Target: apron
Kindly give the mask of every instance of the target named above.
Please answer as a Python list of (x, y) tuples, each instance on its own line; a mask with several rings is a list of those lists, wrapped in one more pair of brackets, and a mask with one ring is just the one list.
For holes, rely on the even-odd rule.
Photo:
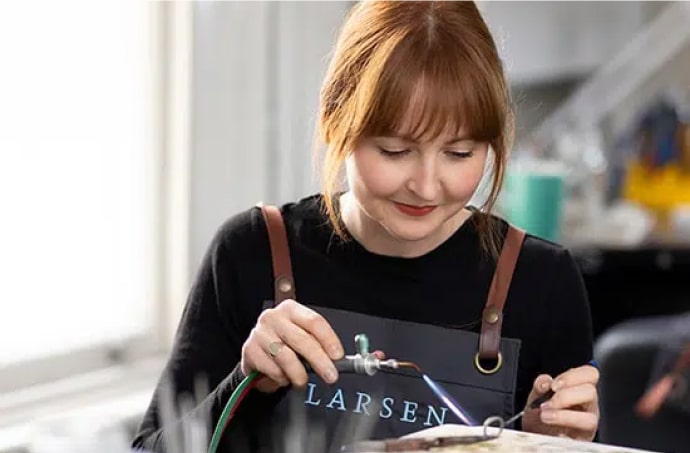
[[(383, 350), (388, 357), (416, 362), (425, 374), (438, 383), (456, 400), (473, 423), (480, 424), (489, 416), (499, 415), (505, 418), (513, 414), (520, 341), (516, 339), (501, 338), (502, 311), (525, 233), (513, 227), (509, 227), (491, 284), (483, 314), (480, 334), (464, 330), (386, 318), (324, 307), (309, 306), (325, 317), (341, 340), (347, 355), (354, 352), (354, 335), (364, 332), (369, 338), (372, 350)], [(258, 451), (311, 452), (340, 452), (343, 445), (357, 440), (396, 437), (446, 423), (463, 423), (431, 390), (416, 371), (401, 369), (394, 372), (379, 371), (373, 376), (341, 373), (337, 382), (331, 386), (311, 372), (306, 388), (286, 388), (266, 419), (256, 421), (257, 434), (256, 445)], [(272, 206), (260, 206), (268, 228), (274, 278), (275, 305), (286, 299), (297, 300), (285, 227), (279, 208)]]

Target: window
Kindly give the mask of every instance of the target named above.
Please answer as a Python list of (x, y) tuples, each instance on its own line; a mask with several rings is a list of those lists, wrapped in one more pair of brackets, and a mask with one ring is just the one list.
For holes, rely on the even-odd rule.
[(159, 336), (161, 221), (161, 187), (155, 76), (158, 57), (154, 44), (154, 10), (150, 2), (122, 1), (114, 2), (9, 2), (0, 6), (0, 145), (0, 341), (0, 392), (94, 368), (152, 351)]

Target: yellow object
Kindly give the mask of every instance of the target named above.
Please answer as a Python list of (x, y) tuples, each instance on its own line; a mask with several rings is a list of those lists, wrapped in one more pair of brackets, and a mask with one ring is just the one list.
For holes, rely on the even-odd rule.
[(623, 189), (623, 198), (637, 203), (659, 213), (666, 213), (681, 204), (690, 204), (690, 171), (674, 164), (656, 168), (650, 168), (637, 161), (629, 166)]

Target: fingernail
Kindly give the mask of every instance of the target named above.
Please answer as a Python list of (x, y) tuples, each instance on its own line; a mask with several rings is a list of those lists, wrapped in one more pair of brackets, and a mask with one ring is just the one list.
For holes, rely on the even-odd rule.
[(551, 382), (544, 382), (541, 386), (541, 390), (545, 391), (548, 390), (551, 384)]
[(541, 418), (543, 422), (548, 423), (554, 422), (556, 419), (556, 412), (552, 410), (543, 410), (541, 413)]
[(325, 378), (328, 383), (335, 383), (337, 379), (337, 371), (333, 368), (328, 370), (327, 370), (325, 374)]
[(555, 392), (556, 391), (560, 390), (565, 384), (563, 380), (557, 380), (553, 383), (552, 388)]
[(545, 409), (548, 410), (553, 408), (552, 404), (549, 402), (544, 402), (546, 403), (542, 403), (540, 407), (541, 409)]
[(341, 358), (344, 354), (344, 353), (341, 347), (337, 345), (333, 345), (329, 347), (329, 355), (330, 355), (332, 359), (337, 359)]

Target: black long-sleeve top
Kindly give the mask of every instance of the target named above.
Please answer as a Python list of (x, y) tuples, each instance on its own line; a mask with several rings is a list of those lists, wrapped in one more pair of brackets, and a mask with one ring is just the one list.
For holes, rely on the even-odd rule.
[[(459, 326), (478, 331), (494, 267), (480, 249), (479, 234), (473, 222), (468, 220), (445, 242), (425, 255), (412, 259), (373, 254), (354, 240), (342, 241), (335, 236), (321, 205), (322, 198), (317, 195), (281, 207), (287, 230), (298, 302), (310, 305), (341, 309), (383, 317), (433, 324)], [(174, 432), (180, 421), (162, 426), (161, 399), (166, 395), (163, 383), (169, 380), (176, 394), (193, 393), (197, 375), (206, 378), (211, 394), (192, 412), (204, 412), (215, 425), (226, 402), (243, 377), (239, 369), (242, 346), (267, 300), (273, 299), (273, 277), (267, 231), (259, 208), (252, 208), (232, 217), (222, 225), (211, 242), (191, 289), (170, 356), (152, 401), (140, 425), (133, 446), (155, 452), (165, 452), (164, 432)], [(582, 278), (572, 256), (559, 245), (527, 235), (517, 264), (504, 310), (502, 335), (522, 340), (517, 378), (516, 407), (524, 405), (535, 378), (542, 373), (557, 375), (570, 368), (582, 365), (592, 358), (592, 336), (589, 306)], [(221, 451), (248, 451), (251, 422), (257, 411), (266, 410), (277, 396), (252, 392), (233, 420), (231, 430), (224, 435)]]

